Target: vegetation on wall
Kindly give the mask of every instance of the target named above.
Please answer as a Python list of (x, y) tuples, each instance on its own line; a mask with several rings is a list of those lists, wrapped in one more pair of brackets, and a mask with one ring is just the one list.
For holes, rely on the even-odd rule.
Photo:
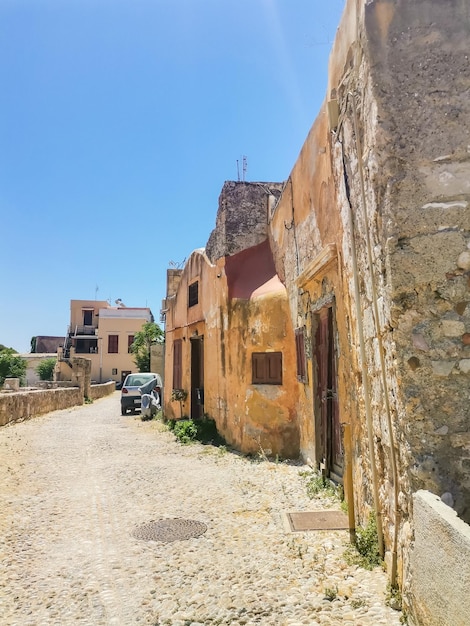
[(150, 372), (150, 354), (151, 346), (158, 343), (162, 343), (164, 339), (164, 333), (160, 326), (154, 322), (148, 322), (143, 325), (142, 330), (135, 333), (134, 340), (130, 350), (134, 356), (134, 361), (140, 373), (141, 372)]
[(24, 384), (24, 380), (27, 367), (27, 361), (21, 357), (11, 348), (5, 348), (0, 351), (0, 385), (3, 385), (5, 378), (19, 378), (22, 384)]
[(42, 381), (49, 381), (53, 379), (53, 375), (56, 362), (55, 358), (51, 357), (41, 361), (36, 368), (36, 371)]
[(182, 420), (183, 414), (183, 406), (186, 399), (187, 399), (188, 393), (186, 390), (182, 389), (173, 389), (171, 396), (171, 402), (175, 401), (179, 402), (180, 408), (180, 417)]

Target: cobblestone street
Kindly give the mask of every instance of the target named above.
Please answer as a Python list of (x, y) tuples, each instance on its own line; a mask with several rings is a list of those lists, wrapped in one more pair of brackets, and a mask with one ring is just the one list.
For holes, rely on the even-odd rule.
[[(139, 416), (120, 416), (119, 392), (88, 405), (52, 413), (0, 429), (1, 486), (0, 529), (0, 622), (1, 626), (90, 625), (120, 625), (142, 624), (178, 626), (259, 624), (269, 626), (320, 625), (399, 625), (401, 614), (386, 605), (386, 577), (380, 568), (371, 572), (346, 564), (342, 556), (348, 541), (348, 531), (288, 532), (284, 522), (285, 512), (316, 510), (326, 503), (309, 499), (297, 465), (245, 459), (226, 450), (198, 444), (182, 447), (160, 422), (142, 422)], [(208, 528), (200, 537), (168, 542), (146, 541), (132, 536), (137, 526), (161, 518), (179, 518), (201, 522)]]

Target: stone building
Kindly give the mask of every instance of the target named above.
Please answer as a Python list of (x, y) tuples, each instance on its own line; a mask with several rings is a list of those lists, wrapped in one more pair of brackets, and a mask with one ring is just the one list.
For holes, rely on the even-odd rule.
[(351, 2), (347, 2), (331, 56), (327, 97), (270, 218), (270, 240), (278, 275), (287, 289), (292, 320), (305, 337), (309, 380), (298, 388), (296, 413), (300, 416), (301, 451), (332, 476), (338, 474), (337, 451), (342, 452), (346, 492), (358, 520), (365, 521), (369, 507), (375, 509), (393, 583), (406, 577), (408, 550), (412, 536), (412, 494), (423, 488), (443, 498), (465, 521), (470, 522), (470, 423), (469, 410), (470, 338), (470, 120), (469, 5), (458, 1), (443, 3), (436, 0)]
[(205, 413), (216, 420), (218, 430), (230, 444), (247, 453), (263, 452), (284, 457), (299, 456), (299, 436), (297, 418), (293, 409), (296, 384), (294, 335), (290, 321), (285, 287), (278, 279), (267, 237), (267, 207), (280, 193), (282, 185), (271, 183), (226, 182), (220, 195), (216, 226), (205, 249), (194, 251), (182, 270), (169, 270), (167, 296), (165, 303), (166, 354), (165, 359), (165, 413), (170, 418), (180, 417), (180, 404), (171, 400), (172, 390), (182, 388), (188, 393), (183, 413), (197, 419)]
[[(376, 513), (380, 543), (392, 584), (402, 586), (408, 599), (415, 593), (414, 612), (418, 623), (443, 624), (438, 613), (430, 614), (410, 585), (410, 550), (417, 535), (413, 519), (413, 496), (426, 489), (454, 509), (463, 521), (470, 523), (470, 97), (470, 6), (462, 0), (366, 0), (347, 0), (331, 55), (326, 98), (286, 182), (273, 193), (271, 183), (263, 187), (265, 215), (258, 214), (260, 229), (267, 222), (266, 232), (280, 299), (277, 305), (252, 299), (242, 312), (230, 297), (230, 265), (262, 244), (253, 223), (246, 233), (237, 231), (237, 210), (227, 213), (222, 192), (216, 228), (204, 250), (195, 253), (209, 273), (201, 308), (193, 318), (170, 318), (170, 333), (205, 319), (206, 331), (218, 333), (218, 352), (211, 353), (211, 381), (222, 380), (223, 393), (215, 389), (209, 411), (227, 433), (236, 433), (249, 393), (242, 371), (251, 369), (237, 345), (248, 348), (255, 328), (262, 326), (262, 344), (289, 356), (288, 401), (283, 393), (270, 394), (268, 416), (278, 402), (288, 417), (301, 455), (334, 481), (344, 483), (345, 497), (357, 523), (365, 523), (371, 510)], [(179, 278), (186, 277), (185, 287), (168, 293), (178, 301), (200, 274), (193, 256)], [(255, 404), (262, 407), (267, 397), (256, 396)], [(173, 361), (167, 344), (167, 371)], [(257, 262), (248, 260), (246, 265), (253, 270)], [(229, 362), (231, 376), (222, 368)], [(256, 413), (252, 403), (246, 413)]]

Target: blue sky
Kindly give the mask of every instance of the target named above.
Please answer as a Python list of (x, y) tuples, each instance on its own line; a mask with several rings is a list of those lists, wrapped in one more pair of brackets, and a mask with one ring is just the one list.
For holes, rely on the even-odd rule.
[(329, 52), (343, 8), (343, 0), (62, 0), (0, 0), (0, 266), (1, 272), (0, 343), (28, 353), (32, 335), (64, 335), (68, 326), (70, 299), (122, 300), (127, 306), (150, 306), (157, 321), (166, 286), (166, 270), (172, 263), (181, 264), (194, 249), (204, 246), (215, 223), (219, 195), (225, 180), (237, 180), (244, 154), (247, 158), (246, 181), (284, 181), (288, 176), (325, 96)]

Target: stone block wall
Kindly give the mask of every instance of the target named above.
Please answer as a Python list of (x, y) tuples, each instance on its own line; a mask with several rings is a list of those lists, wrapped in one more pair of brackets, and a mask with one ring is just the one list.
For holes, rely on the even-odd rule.
[(212, 263), (225, 256), (230, 256), (261, 243), (267, 238), (268, 211), (271, 197), (278, 198), (284, 184), (267, 182), (263, 183), (226, 181), (220, 195), (215, 228), (212, 232), (206, 245), (205, 252)]
[(0, 427), (9, 423), (29, 419), (49, 412), (83, 404), (83, 392), (77, 387), (72, 388), (61, 388), (46, 390), (42, 390), (22, 391), (14, 393), (4, 393), (0, 394)]
[(416, 624), (431, 626), (440, 626), (447, 624), (454, 626), (464, 626), (469, 623), (470, 607), (470, 596), (468, 592), (468, 582), (470, 578), (470, 527), (457, 517), (456, 513), (436, 496), (421, 489), (413, 497), (413, 510), (414, 544), (411, 552), (409, 585), (406, 590), (407, 608)]
[(116, 385), (114, 381), (110, 381), (105, 383), (92, 385), (90, 386), (89, 397), (90, 399), (95, 400), (102, 398), (113, 393), (116, 389)]

